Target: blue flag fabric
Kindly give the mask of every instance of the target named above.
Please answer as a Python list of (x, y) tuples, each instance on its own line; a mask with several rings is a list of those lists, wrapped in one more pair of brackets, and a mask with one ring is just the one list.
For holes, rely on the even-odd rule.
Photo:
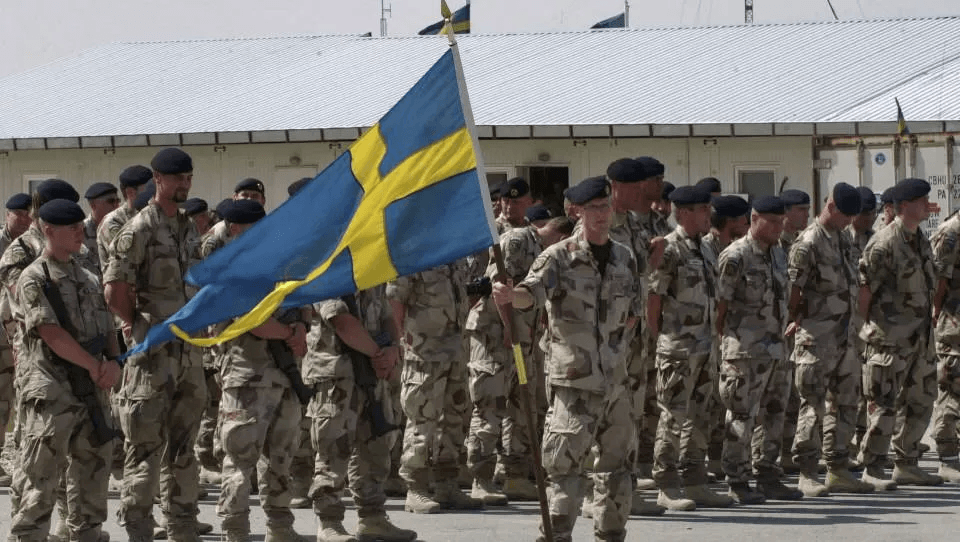
[[(186, 281), (201, 288), (197, 294), (167, 321), (150, 329), (144, 341), (130, 350), (127, 356), (146, 350), (179, 336), (194, 345), (209, 346), (235, 337), (261, 324), (279, 308), (297, 307), (368, 288), (402, 276), (450, 262), (491, 246), (497, 237), (488, 198), (477, 172), (477, 158), (462, 106), (453, 52), (449, 50), (375, 126), (293, 197), (233, 241), (190, 269)], [(211, 325), (235, 319), (217, 338), (189, 338)]]
[[(451, 24), (455, 34), (470, 34), (470, 5), (469, 3), (453, 13), (451, 19)], [(440, 33), (445, 22), (442, 20), (424, 28), (417, 33), (420, 35), (435, 35)]]
[(625, 13), (621, 13), (617, 15), (601, 21), (593, 25), (590, 29), (624, 28), (626, 26)]

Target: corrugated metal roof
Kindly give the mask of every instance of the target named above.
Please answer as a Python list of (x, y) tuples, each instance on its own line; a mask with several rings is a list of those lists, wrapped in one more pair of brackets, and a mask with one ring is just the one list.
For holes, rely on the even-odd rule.
[[(894, 96), (899, 98), (908, 120), (960, 120), (960, 40), (960, 17), (734, 26), (633, 29), (533, 34), (464, 35), (458, 38), (477, 125), (580, 125), (889, 122), (895, 120)], [(94, 48), (79, 55), (0, 80), (0, 139), (364, 127), (373, 124), (447, 48), (444, 37), (372, 38), (353, 36), (303, 36), (282, 38), (120, 43)]]

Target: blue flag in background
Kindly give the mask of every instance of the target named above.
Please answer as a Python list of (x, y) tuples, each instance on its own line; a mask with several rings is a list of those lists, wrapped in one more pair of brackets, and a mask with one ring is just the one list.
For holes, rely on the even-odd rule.
[(626, 26), (625, 13), (621, 13), (617, 15), (601, 21), (593, 25), (590, 29), (624, 28)]
[[(493, 245), (497, 237), (488, 195), (478, 175), (474, 142), (464, 114), (453, 51), (448, 51), (377, 124), (293, 197), (232, 242), (189, 270), (186, 281), (202, 288), (183, 308), (163, 323), (150, 329), (144, 341), (133, 348), (127, 355), (143, 351), (179, 336), (192, 344), (208, 347), (236, 337), (262, 324), (279, 308), (297, 307), (375, 286), (398, 277), (448, 263)], [(236, 318), (219, 336), (211, 338), (189, 338), (213, 324)]]

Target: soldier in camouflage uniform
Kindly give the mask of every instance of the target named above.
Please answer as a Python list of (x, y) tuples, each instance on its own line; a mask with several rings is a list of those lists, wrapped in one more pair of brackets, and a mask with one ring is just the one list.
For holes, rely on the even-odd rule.
[(550, 335), (547, 365), (550, 405), (543, 440), (543, 465), (549, 480), (549, 506), (555, 542), (569, 542), (585, 489), (583, 477), (586, 459), (593, 445), (597, 448), (592, 467), (596, 493), (600, 496), (593, 505), (594, 533), (597, 540), (624, 541), (633, 491), (631, 471), (635, 458), (635, 426), (625, 385), (625, 361), (628, 344), (626, 340), (642, 309), (642, 298), (635, 278), (637, 273), (635, 258), (629, 248), (610, 239), (608, 235), (610, 220), (609, 185), (604, 177), (595, 177), (581, 182), (567, 191), (567, 198), (582, 208), (583, 229), (580, 233), (547, 249), (538, 257), (526, 278), (515, 289), (498, 282), (494, 287), (493, 297), (498, 306), (512, 303), (519, 311), (542, 306), (547, 312)]
[[(920, 179), (906, 179), (896, 185), (893, 193), (898, 217), (888, 226), (877, 232), (867, 245), (859, 264), (859, 310), (864, 323), (859, 333), (865, 344), (864, 391), (868, 404), (868, 431), (860, 449), (860, 459), (866, 468), (863, 479), (879, 489), (890, 489), (896, 484), (915, 484), (928, 485), (942, 483), (942, 478), (922, 471), (917, 464), (919, 453), (918, 446), (930, 420), (937, 391), (936, 367), (933, 361), (933, 331), (932, 327), (933, 295), (936, 279), (931, 246), (919, 226), (929, 215), (928, 202), (929, 184)], [(891, 444), (891, 436), (896, 457), (892, 482), (885, 478), (883, 465)]]
[[(661, 410), (655, 449), (654, 477), (660, 490), (657, 503), (672, 510), (694, 510), (697, 505), (726, 507), (734, 503), (729, 497), (715, 494), (707, 487), (706, 452), (710, 421), (709, 412), (716, 385), (716, 358), (712, 355), (716, 296), (716, 262), (707, 258), (702, 249), (702, 235), (709, 231), (711, 211), (710, 193), (691, 186), (674, 189), (670, 197), (675, 206), (679, 226), (665, 238), (666, 247), (660, 265), (651, 275), (647, 305), (648, 320), (652, 335), (657, 336), (657, 395)], [(681, 494), (681, 480), (686, 489), (686, 499)]]
[(509, 229), (526, 226), (525, 215), (526, 211), (533, 203), (529, 185), (524, 179), (517, 177), (507, 181), (500, 189), (500, 200), (502, 208), (502, 213), (496, 221), (498, 233), (502, 234)]
[[(193, 448), (206, 398), (206, 392), (199, 350), (180, 341), (173, 341), (128, 358), (118, 399), (121, 424), (126, 438), (123, 488), (118, 517), (131, 541), (142, 542), (154, 538), (151, 514), (158, 481), (160, 485), (160, 506), (165, 518), (169, 539), (177, 542), (197, 539), (198, 467)], [(196, 259), (199, 241), (193, 224), (176, 206), (186, 200), (192, 183), (192, 158), (179, 148), (160, 150), (151, 162), (156, 182), (156, 194), (149, 204), (124, 226), (111, 245), (110, 260), (104, 273), (105, 295), (110, 309), (120, 320), (129, 345), (141, 342), (149, 328), (161, 322), (181, 308), (192, 294), (185, 285), (183, 276)]]
[(201, 198), (190, 198), (181, 206), (186, 214), (194, 224), (197, 229), (199, 237), (203, 238), (213, 225), (207, 202)]
[[(465, 286), (468, 280), (465, 261), (459, 261), (396, 279), (387, 285), (386, 294), (401, 333), (404, 356), (401, 384), (400, 404), (407, 417), (399, 473), (407, 487), (405, 509), (415, 513), (431, 513), (441, 509), (481, 509), (484, 501), (466, 496), (457, 485), (460, 458), (463, 451), (465, 419), (469, 416), (470, 406), (467, 384), (467, 366), (461, 331), (468, 307)], [(436, 492), (430, 496), (431, 474)]]
[(101, 260), (99, 256), (98, 239), (98, 230), (99, 226), (107, 215), (117, 209), (120, 203), (117, 187), (110, 183), (98, 182), (90, 186), (84, 195), (91, 209), (91, 213), (84, 222), (84, 244), (91, 253), (100, 272), (102, 273)]
[[(317, 392), (308, 406), (308, 416), (312, 419), (311, 440), (315, 455), (315, 467), (310, 494), (319, 523), (317, 534), (317, 542), (371, 542), (375, 540), (386, 542), (408, 542), (417, 538), (414, 531), (398, 528), (388, 520), (384, 507), (386, 498), (383, 485), (390, 472), (391, 454), (397, 435), (395, 430), (374, 438), (372, 420), (365, 413), (370, 397), (358, 386), (350, 354), (351, 349), (368, 359), (376, 372), (377, 384), (373, 393), (381, 402), (384, 418), (389, 423), (397, 423), (399, 416), (399, 405), (395, 404), (389, 390), (389, 379), (400, 367), (399, 333), (383, 286), (376, 286), (353, 295), (314, 304), (312, 327), (307, 339), (308, 352), (304, 358), (302, 367), (304, 382)], [(341, 495), (347, 484), (348, 469), (350, 490), (357, 508), (359, 520), (356, 538), (349, 534), (343, 526), (345, 508)]]
[[(727, 410), (723, 464), (732, 497), (742, 504), (759, 504), (768, 499), (799, 500), (803, 494), (782, 484), (779, 479), (781, 472), (776, 463), (780, 450), (785, 402), (790, 392), (789, 371), (784, 367), (785, 355), (784, 335), (786, 318), (786, 258), (778, 242), (782, 228), (784, 208), (781, 199), (771, 196), (764, 196), (754, 200), (751, 227), (746, 236), (734, 242), (720, 254), (718, 290), (718, 328), (721, 339), (721, 360), (719, 383), (719, 395)], [(763, 427), (762, 457), (754, 459), (753, 469), (758, 473), (757, 491), (750, 489), (750, 449), (755, 423)]]
[(932, 235), (931, 242), (938, 281), (934, 302), (934, 320), (936, 324), (936, 346), (938, 358), (937, 374), (939, 391), (934, 405), (933, 424), (933, 435), (937, 444), (937, 450), (941, 463), (938, 474), (946, 480), (952, 482), (960, 482), (960, 440), (958, 440), (957, 423), (960, 418), (960, 269), (960, 214), (954, 212)]
[[(82, 246), (84, 212), (75, 202), (59, 199), (44, 204), (37, 212), (46, 239), (44, 252), (19, 275), (16, 293), (23, 319), (23, 345), (17, 370), (21, 383), (18, 396), (24, 412), (18, 459), (18, 488), (21, 500), (11, 520), (11, 535), (24, 542), (46, 542), (59, 477), (51, 474), (66, 471), (69, 540), (81, 542), (97, 542), (110, 539), (100, 529), (107, 516), (107, 485), (113, 440), (98, 446), (92, 443), (93, 427), (88, 410), (73, 392), (63, 363), (72, 363), (86, 370), (94, 384), (102, 390), (110, 389), (120, 376), (120, 367), (115, 361), (118, 351), (109, 313), (105, 307), (96, 276), (72, 258)], [(57, 315), (47, 295), (45, 285), (49, 282), (59, 294), (67, 315)], [(103, 360), (103, 351), (89, 352), (84, 345), (100, 340), (110, 360)], [(100, 409), (106, 405), (106, 392), (99, 391)]]
[[(5, 328), (0, 328), (0, 451), (4, 447), (7, 425), (15, 402), (14, 379), (14, 360), (13, 351)], [(0, 234), (0, 254), (8, 248), (10, 244), (30, 226), (31, 221), (30, 212), (31, 199), (29, 195), (20, 193), (13, 196), (7, 200), (4, 226)], [(0, 291), (0, 317), (5, 322), (11, 320), (10, 307)], [(10, 486), (12, 480), (10, 475), (0, 465), (0, 487)]]
[[(792, 450), (795, 462), (800, 468), (800, 489), (807, 497), (824, 496), (829, 492), (848, 493), (870, 493), (874, 487), (854, 477), (848, 469), (848, 446), (854, 430), (857, 406), (861, 393), (860, 363), (853, 349), (851, 321), (856, 293), (856, 272), (850, 256), (851, 246), (842, 231), (861, 210), (861, 196), (855, 188), (845, 183), (838, 183), (817, 220), (800, 234), (790, 251), (788, 271), (792, 287), (788, 305), (790, 321), (786, 334), (794, 338), (795, 388), (800, 398), (798, 426)], [(818, 479), (818, 459), (822, 454), (826, 460), (829, 470), (825, 486)]]
[[(294, 356), (303, 356), (306, 350), (306, 325), (302, 316), (291, 323), (283, 323), (273, 318), (239, 337), (221, 345), (221, 379), (223, 393), (220, 409), (220, 430), (224, 453), (222, 490), (216, 509), (222, 519), (223, 539), (229, 542), (246, 542), (250, 540), (249, 501), (254, 470), (262, 456), (259, 473), (260, 502), (267, 519), (266, 541), (281, 542), (299, 542), (305, 540), (293, 530), (294, 518), (289, 506), (291, 497), (289, 469), (299, 435), (300, 404), (288, 378), (279, 368), (268, 347), (268, 340), (284, 341)], [(262, 205), (253, 200), (237, 200), (222, 210), (231, 241), (265, 215)]]
[(153, 177), (152, 171), (146, 167), (138, 165), (125, 168), (119, 175), (119, 183), (124, 201), (121, 205), (104, 217), (97, 229), (97, 253), (99, 258), (101, 271), (105, 270), (109, 262), (110, 246), (120, 230), (138, 211), (135, 206), (135, 200)]

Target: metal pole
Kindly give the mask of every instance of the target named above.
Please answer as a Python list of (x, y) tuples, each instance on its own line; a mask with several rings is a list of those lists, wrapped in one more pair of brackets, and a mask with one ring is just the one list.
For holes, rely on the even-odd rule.
[(625, 7), (624, 8), (624, 25), (625, 29), (630, 27), (629, 23), (629, 19), (630, 9), (629, 0), (625, 0), (624, 3)]

